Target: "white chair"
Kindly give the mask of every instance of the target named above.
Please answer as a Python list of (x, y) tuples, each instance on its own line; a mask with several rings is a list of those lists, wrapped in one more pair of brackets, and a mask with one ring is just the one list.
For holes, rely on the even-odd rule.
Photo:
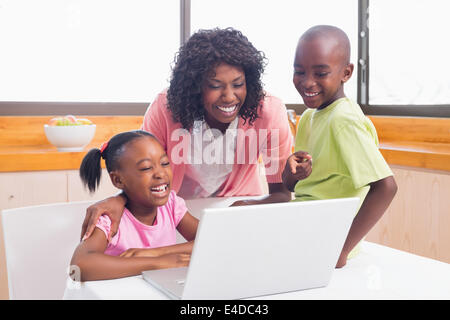
[(10, 299), (62, 299), (66, 285), (69, 264), (73, 252), (79, 241), (81, 229), (87, 207), (95, 201), (90, 200), (77, 202), (52, 204), (2, 210), (2, 220), (8, 278), (9, 293)]

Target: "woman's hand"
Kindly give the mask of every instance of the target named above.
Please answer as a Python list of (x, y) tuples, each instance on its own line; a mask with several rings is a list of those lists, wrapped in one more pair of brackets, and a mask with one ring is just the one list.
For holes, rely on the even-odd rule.
[(82, 227), (81, 236), (82, 240), (87, 239), (91, 235), (100, 216), (104, 214), (110, 218), (111, 222), (111, 230), (108, 236), (108, 242), (116, 234), (123, 212), (126, 202), (126, 198), (124, 194), (119, 194), (119, 195), (107, 198), (101, 201), (95, 203), (87, 208), (85, 218)]

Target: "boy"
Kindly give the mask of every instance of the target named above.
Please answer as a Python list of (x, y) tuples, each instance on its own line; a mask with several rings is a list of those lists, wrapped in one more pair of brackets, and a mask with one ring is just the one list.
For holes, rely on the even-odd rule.
[[(308, 108), (301, 116), (295, 144), (295, 153), (288, 158), (283, 174), (283, 182), (288, 189), (295, 192), (296, 201), (349, 197), (358, 196), (361, 200), (359, 210), (352, 224), (337, 264), (337, 268), (343, 267), (350, 253), (381, 217), (391, 202), (397, 190), (393, 174), (378, 149), (378, 140), (375, 128), (371, 122), (362, 112), (359, 106), (344, 95), (344, 83), (350, 79), (354, 66), (350, 62), (350, 42), (345, 33), (337, 27), (320, 25), (310, 28), (299, 39), (295, 57), (293, 82)], [(310, 170), (313, 162), (314, 170)]]

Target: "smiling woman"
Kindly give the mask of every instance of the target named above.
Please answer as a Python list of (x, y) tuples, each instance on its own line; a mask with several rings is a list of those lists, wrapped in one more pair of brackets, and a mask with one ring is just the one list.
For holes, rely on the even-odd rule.
[(240, 110), (245, 101), (247, 93), (245, 74), (242, 69), (221, 62), (216, 68), (215, 72), (208, 76), (203, 87), (203, 103), (205, 111), (205, 122), (212, 128), (216, 128), (223, 132), (227, 129), (228, 125), (237, 117)]
[(263, 53), (257, 50), (247, 38), (239, 31), (231, 28), (225, 29), (201, 30), (191, 36), (188, 41), (180, 49), (177, 55), (176, 60), (167, 94), (168, 107), (175, 122), (181, 123), (183, 128), (188, 130), (192, 128), (194, 121), (206, 119), (211, 128), (222, 129), (210, 122), (213, 118), (216, 111), (209, 113), (218, 105), (229, 107), (234, 104), (239, 104), (239, 112), (232, 115), (230, 119), (222, 119), (229, 124), (238, 114), (242, 119), (247, 120), (251, 123), (258, 117), (257, 109), (264, 94), (261, 78), (263, 74), (265, 65), (265, 57)]
[[(264, 197), (233, 203), (239, 205), (281, 202), (290, 201), (291, 193), (283, 186), (281, 177), (285, 162), (292, 149), (293, 139), (288, 122), (286, 108), (281, 100), (264, 91), (261, 79), (264, 69), (264, 54), (256, 49), (248, 39), (239, 31), (232, 28), (221, 29), (215, 28), (196, 32), (181, 48), (176, 57), (169, 88), (158, 95), (145, 114), (142, 129), (153, 134), (162, 145), (170, 160), (173, 172), (172, 189), (185, 199), (204, 197), (258, 196), (264, 194), (260, 179), (260, 166), (258, 159), (263, 159), (269, 194)], [(92, 206), (87, 214), (86, 221), (95, 221), (101, 213), (108, 213), (115, 222), (119, 220), (124, 203), (123, 197), (118, 196), (109, 198)], [(224, 157), (209, 157), (211, 149), (223, 152)], [(177, 161), (179, 149), (184, 149), (182, 157), (185, 161)], [(222, 163), (207, 159), (228, 159)], [(87, 232), (88, 236), (94, 227), (91, 222)], [(218, 148), (212, 147), (221, 144)]]
[[(170, 86), (166, 92), (162, 92), (148, 109), (144, 118), (143, 129), (153, 133), (163, 145), (173, 165), (174, 175), (173, 187), (183, 197), (188, 198), (220, 196), (257, 195), (262, 193), (258, 178), (258, 156), (263, 156), (266, 169), (277, 168), (266, 172), (270, 195), (262, 202), (290, 201), (290, 192), (281, 184), (281, 174), (283, 165), (291, 150), (292, 140), (285, 106), (281, 101), (263, 90), (261, 79), (264, 69), (264, 54), (256, 49), (248, 39), (240, 31), (230, 28), (222, 29), (216, 28), (196, 32), (179, 50), (173, 70)], [(215, 139), (225, 142), (222, 148), (226, 158), (233, 161), (226, 163), (211, 163), (205, 160), (205, 154)], [(185, 141), (192, 151), (202, 150), (197, 162), (185, 154), (186, 161), (182, 163), (174, 161), (179, 145)], [(226, 135), (237, 130), (236, 139), (223, 139), (220, 133)], [(242, 154), (249, 155), (244, 162), (236, 163), (240, 158), (240, 148), (244, 149)], [(199, 132), (205, 133), (201, 139), (196, 138)], [(180, 129), (184, 129), (186, 134), (178, 134)], [(256, 152), (249, 152), (254, 147)], [(243, 136), (242, 143), (238, 143)]]

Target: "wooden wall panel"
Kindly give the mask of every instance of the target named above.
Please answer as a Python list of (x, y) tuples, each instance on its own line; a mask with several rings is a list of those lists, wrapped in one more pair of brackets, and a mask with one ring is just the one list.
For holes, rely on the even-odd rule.
[(411, 141), (422, 142), (445, 143), (450, 143), (450, 118), (431, 118), (409, 117), (398, 117), (376, 116), (369, 116), (377, 130), (380, 140), (387, 141)]
[(388, 210), (367, 236), (366, 240), (413, 253), (450, 263), (450, 173), (398, 166), (391, 166), (393, 170), (399, 189), (397, 194)]
[(101, 200), (113, 195), (117, 194), (120, 190), (114, 187), (110, 180), (109, 176), (106, 169), (102, 169), (102, 174), (101, 181), (99, 187), (94, 194), (90, 194), (88, 190), (83, 186), (77, 170), (68, 170), (68, 201), (96, 200)]
[(67, 179), (64, 171), (36, 171), (32, 172), (12, 172), (0, 173), (0, 208), (4, 209), (56, 202), (63, 202), (67, 201)]

